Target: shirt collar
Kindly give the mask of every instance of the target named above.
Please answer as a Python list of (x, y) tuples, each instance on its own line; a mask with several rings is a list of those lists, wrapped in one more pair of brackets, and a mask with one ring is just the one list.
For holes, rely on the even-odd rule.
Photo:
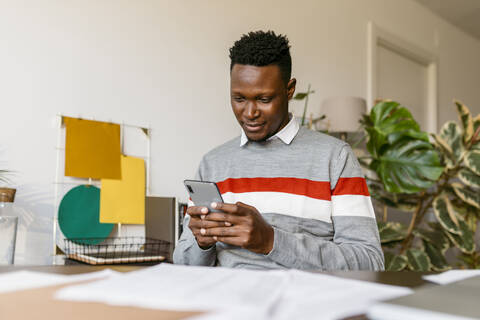
[[(290, 120), (287, 125), (278, 132), (273, 136), (267, 139), (267, 141), (273, 140), (273, 139), (277, 138), (284, 142), (286, 144), (290, 144), (297, 134), (300, 128), (300, 127), (297, 120), (296, 119), (293, 114), (289, 113)], [(249, 141), (243, 129), (242, 129), (241, 133), (240, 144), (241, 148), (243, 146)]]

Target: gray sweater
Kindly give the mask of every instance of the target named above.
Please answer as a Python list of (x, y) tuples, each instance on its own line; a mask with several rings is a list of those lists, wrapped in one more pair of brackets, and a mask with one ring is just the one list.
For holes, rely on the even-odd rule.
[(218, 242), (211, 249), (201, 250), (188, 226), (189, 216), (185, 216), (185, 228), (174, 253), (174, 263), (178, 264), (233, 267), (259, 269), (290, 268), (326, 270), (384, 270), (384, 260), (374, 213), (367, 187), (357, 160), (348, 144), (330, 136), (301, 128), (289, 145), (278, 139), (261, 142), (249, 142), (241, 147), (238, 137), (212, 150), (202, 158), (196, 179), (216, 182), (226, 204), (240, 201), (255, 207), (274, 229), (274, 243), (272, 251), (266, 255), (254, 253), (242, 248)]

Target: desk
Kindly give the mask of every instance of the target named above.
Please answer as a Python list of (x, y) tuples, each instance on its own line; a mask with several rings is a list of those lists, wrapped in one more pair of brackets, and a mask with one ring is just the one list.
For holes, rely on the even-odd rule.
[[(117, 307), (96, 303), (59, 301), (52, 298), (55, 291), (68, 284), (58, 286), (0, 294), (0, 319), (39, 320), (82, 320), (113, 319), (117, 320), (130, 319), (152, 320), (157, 319), (180, 319), (197, 314), (192, 312), (179, 312), (143, 309), (130, 307)], [(358, 271), (354, 272), (327, 272), (326, 274), (347, 278), (386, 284), (404, 286), (412, 288), (429, 285), (420, 277), (426, 273), (406, 272), (377, 272)], [(65, 274), (76, 274), (97, 271), (107, 268), (120, 272), (127, 272), (141, 269), (141, 266), (99, 266), (76, 265), (72, 266), (40, 266), (36, 267), (28, 266), (0, 266), (0, 273), (23, 270)], [(365, 317), (357, 317), (349, 319), (365, 319)]]

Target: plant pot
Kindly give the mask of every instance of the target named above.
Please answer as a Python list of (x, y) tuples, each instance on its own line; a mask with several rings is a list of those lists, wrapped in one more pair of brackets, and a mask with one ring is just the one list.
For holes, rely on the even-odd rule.
[(15, 195), (16, 191), (16, 189), (10, 188), (0, 188), (0, 202), (14, 202)]

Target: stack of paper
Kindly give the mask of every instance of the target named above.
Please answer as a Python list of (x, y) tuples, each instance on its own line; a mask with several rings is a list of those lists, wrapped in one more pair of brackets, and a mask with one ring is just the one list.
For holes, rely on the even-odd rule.
[(159, 309), (193, 311), (214, 311), (197, 319), (245, 319), (255, 315), (254, 319), (336, 319), (365, 312), (371, 303), (383, 299), (389, 299), (412, 293), (410, 289), (339, 278), (327, 275), (303, 272), (294, 270), (286, 271), (256, 271), (235, 269), (180, 266), (164, 264), (94, 283), (64, 288), (57, 293), (57, 298), (78, 301), (102, 302), (115, 305), (125, 305)]
[(316, 274), (292, 270), (287, 272), (290, 276), (289, 284), (284, 290), (280, 301), (278, 302), (272, 319), (286, 320), (291, 319), (339, 319), (365, 313), (368, 307), (375, 302), (382, 300), (389, 299), (409, 294), (413, 292), (411, 289), (355, 280), (340, 278), (322, 274)]
[(161, 264), (161, 265), (142, 270), (128, 273), (114, 279), (109, 279), (88, 284), (69, 287), (61, 290), (57, 293), (56, 297), (62, 299), (80, 301), (102, 302), (114, 305), (122, 305), (169, 310), (198, 311), (233, 310), (237, 312), (248, 309), (266, 309), (278, 299), (286, 279), (281, 272), (275, 271), (267, 272), (257, 271), (237, 270), (224, 268), (190, 267)]

